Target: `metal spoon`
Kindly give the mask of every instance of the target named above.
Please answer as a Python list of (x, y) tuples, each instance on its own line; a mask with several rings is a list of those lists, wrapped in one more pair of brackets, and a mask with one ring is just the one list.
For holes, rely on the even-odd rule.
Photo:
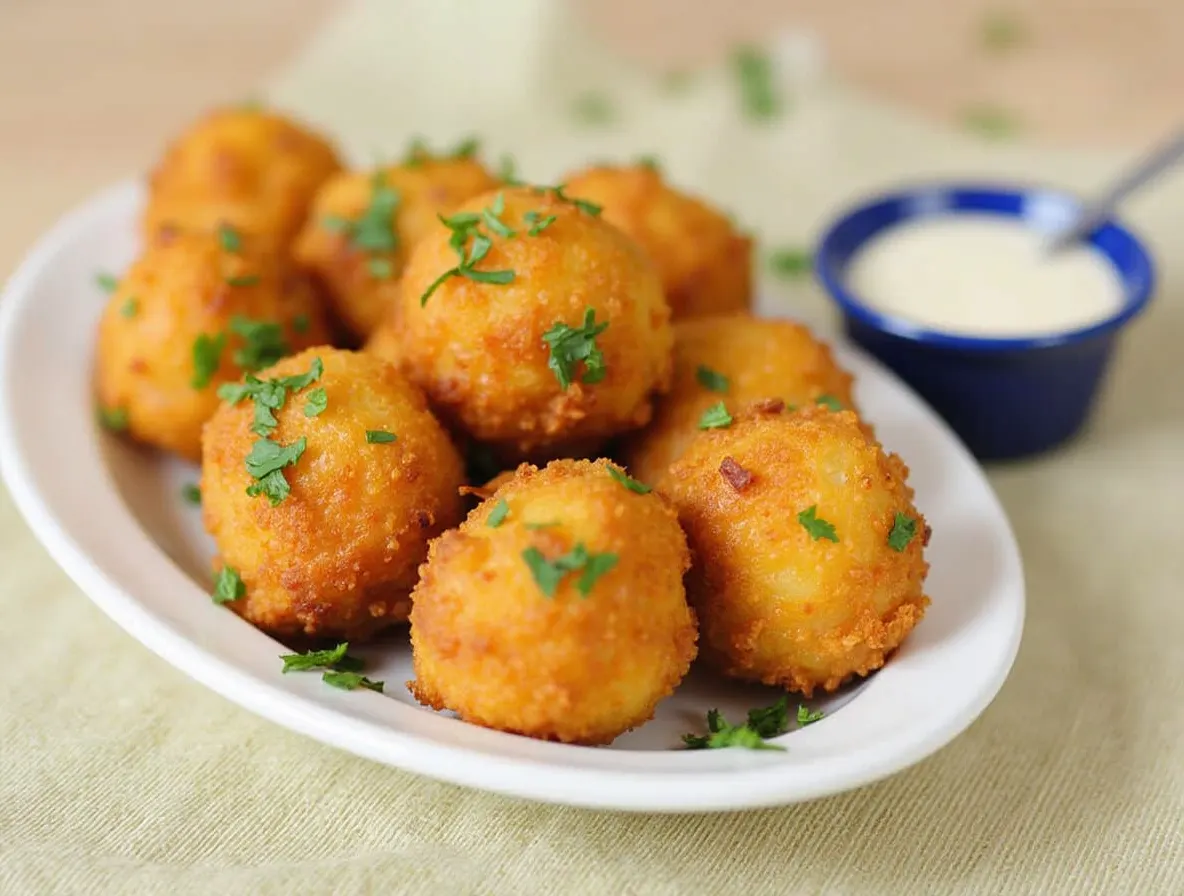
[(1169, 168), (1184, 156), (1184, 131), (1181, 131), (1150, 154), (1117, 180), (1111, 187), (1098, 197), (1084, 205), (1073, 220), (1053, 236), (1048, 246), (1049, 252), (1055, 252), (1076, 242), (1090, 233), (1100, 224), (1111, 216), (1115, 207), (1128, 196)]

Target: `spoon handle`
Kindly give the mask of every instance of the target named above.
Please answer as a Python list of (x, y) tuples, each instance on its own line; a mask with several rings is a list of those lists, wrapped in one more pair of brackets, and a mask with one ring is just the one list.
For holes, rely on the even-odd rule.
[(1112, 214), (1113, 210), (1121, 201), (1184, 157), (1184, 131), (1181, 131), (1153, 152), (1111, 186), (1105, 193), (1086, 204), (1072, 223), (1055, 235), (1049, 245), (1051, 252), (1061, 249), (1087, 235)]

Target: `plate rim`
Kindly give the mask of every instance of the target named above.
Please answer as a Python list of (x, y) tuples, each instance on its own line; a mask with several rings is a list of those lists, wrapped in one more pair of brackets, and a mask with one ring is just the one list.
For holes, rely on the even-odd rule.
[[(993, 673), (973, 696), (922, 735), (902, 740), (895, 750), (876, 750), (860, 767), (802, 786), (777, 788), (776, 767), (762, 762), (740, 770), (678, 771), (657, 775), (636, 770), (561, 767), (532, 758), (492, 754), (484, 749), (444, 743), (332, 708), (326, 699), (301, 697), (219, 657), (191, 639), (100, 569), (37, 487), (30, 458), (19, 443), (10, 392), (9, 360), (18, 325), (31, 311), (29, 297), (45, 269), (94, 218), (111, 214), (107, 206), (137, 201), (143, 185), (133, 178), (106, 187), (66, 213), (38, 240), (0, 291), (0, 470), (16, 508), (45, 550), (81, 591), (135, 640), (200, 684), (261, 717), (324, 743), (381, 763), (456, 784), (527, 799), (590, 808), (651, 812), (705, 812), (783, 805), (814, 799), (864, 786), (916, 764), (960, 735), (991, 703), (1008, 677), (1022, 638), (1026, 608), (1026, 588), (1020, 551), (1008, 517), (981, 467), (943, 421), (893, 373), (846, 342), (841, 346), (893, 387), (923, 405), (930, 422), (980, 481), (1003, 530), (1014, 587), (1008, 638)], [(109, 476), (98, 486), (131, 516)], [(133, 524), (167, 563), (172, 562), (132, 517)], [(362, 702), (388, 699), (366, 692), (347, 695)], [(595, 749), (562, 745), (561, 749)]]

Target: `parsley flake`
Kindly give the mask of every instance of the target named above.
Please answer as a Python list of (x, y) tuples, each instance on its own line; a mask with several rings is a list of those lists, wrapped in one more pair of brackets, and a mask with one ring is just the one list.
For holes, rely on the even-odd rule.
[(345, 690), (355, 690), (359, 688), (363, 688), (382, 693), (384, 686), (384, 682), (371, 680), (359, 672), (347, 671), (325, 671), (321, 677), (324, 682), (334, 687)]
[(482, 211), (482, 219), (486, 227), (493, 233), (504, 238), (513, 238), (517, 233), (506, 225), (499, 217), (504, 213), (505, 205), (504, 193), (499, 192), (493, 203)]
[(777, 117), (782, 110), (782, 100), (776, 85), (774, 64), (767, 54), (755, 47), (740, 47), (733, 55), (733, 65), (741, 95), (741, 107), (746, 116), (753, 120), (769, 120)]
[(915, 536), (917, 528), (917, 520), (897, 511), (894, 518), (894, 522), (887, 539), (888, 547), (897, 552), (903, 552)]
[(792, 247), (784, 247), (770, 251), (768, 258), (768, 264), (772, 273), (785, 280), (794, 280), (800, 278), (811, 270), (812, 262), (810, 254), (805, 250)]
[(192, 483), (187, 483), (182, 487), (181, 494), (184, 501), (189, 504), (195, 506), (200, 506), (202, 499), (200, 487), (196, 484)]
[(235, 601), (245, 596), (246, 588), (237, 570), (229, 566), (223, 566), (219, 571), (215, 579), (215, 586), (211, 596), (215, 604), (223, 604)]
[(122, 317), (129, 319), (135, 317), (139, 309), (139, 304), (136, 298), (130, 296), (121, 307), (119, 312)]
[(291, 348), (283, 335), (282, 327), (278, 323), (266, 321), (256, 321), (243, 316), (234, 316), (230, 322), (230, 330), (244, 340), (244, 345), (235, 351), (232, 359), (243, 371), (256, 371), (274, 364), (290, 352)]
[(505, 499), (501, 499), (494, 507), (487, 517), (486, 525), (490, 528), (498, 528), (506, 519), (510, 511), (509, 505)]
[(309, 391), (306, 396), (306, 402), (304, 408), (304, 415), (308, 418), (316, 417), (325, 411), (327, 407), (327, 395), (325, 389), (322, 387)]
[(969, 107), (962, 113), (962, 123), (966, 129), (976, 133), (985, 138), (992, 139), (1003, 139), (1014, 136), (1019, 129), (1018, 122), (1016, 118), (1003, 109), (991, 105), (982, 104)]
[(230, 253), (237, 253), (241, 251), (242, 247), (242, 241), (241, 236), (235, 228), (227, 223), (223, 222), (218, 225), (217, 234), (219, 242), (223, 250)]
[(498, 171), (498, 179), (508, 186), (519, 186), (523, 183), (517, 178), (516, 167), (516, 161), (513, 155), (509, 154), (503, 154), (500, 159)]
[(839, 540), (833, 524), (816, 516), (817, 510), (817, 505), (812, 505), (797, 515), (798, 522), (803, 526), (814, 541), (826, 539), (838, 544)]
[(661, 168), (661, 163), (657, 156), (647, 154), (637, 157), (637, 164), (641, 167), (660, 174)]
[(556, 199), (574, 205), (581, 211), (587, 214), (595, 217), (600, 215), (602, 211), (602, 206), (587, 200), (574, 197), (567, 196), (565, 192), (565, 185), (561, 184), (556, 186), (548, 188), (541, 188), (545, 191), (550, 190)]
[[(438, 219), (451, 231), (449, 245), (458, 256), (458, 264), (442, 273), (425, 291), (420, 298), (421, 307), (425, 306), (427, 301), (440, 285), (453, 276), (463, 276), (476, 282), (504, 285), (514, 281), (515, 275), (514, 270), (497, 270), (493, 271), (477, 270), (473, 265), (485, 258), (493, 244), (490, 238), (479, 230), (485, 218), (484, 214), (465, 212), (450, 216), (438, 215)], [(501, 213), (491, 209), (486, 209), (499, 226), (505, 226), (496, 216)], [(504, 198), (500, 207), (504, 210)], [(499, 205), (496, 199), (493, 208)]]
[(212, 336), (203, 333), (198, 335), (194, 340), (191, 351), (194, 371), (191, 381), (191, 388), (200, 390), (207, 387), (220, 366), (221, 358), (227, 339), (225, 332)]
[(294, 331), (299, 334), (304, 334), (309, 330), (311, 321), (308, 314), (297, 314), (292, 321), (292, 327)]
[(799, 705), (797, 711), (797, 722), (799, 727), (804, 727), (820, 720), (825, 716), (825, 712), (821, 710), (813, 711), (804, 705)]
[(394, 267), (390, 260), (382, 258), (371, 258), (367, 260), (367, 269), (373, 279), (379, 280), (392, 279), (394, 272)]
[(730, 381), (726, 376), (704, 365), (698, 365), (696, 372), (696, 378), (699, 384), (710, 391), (721, 393), (726, 393), (730, 386)]
[(296, 463), (305, 450), (307, 442), (306, 437), (302, 437), (288, 446), (283, 446), (268, 438), (263, 438), (256, 441), (245, 460), (246, 469), (256, 481), (247, 487), (246, 493), (252, 497), (262, 494), (266, 495), (271, 506), (276, 506), (290, 495), (290, 486), (282, 470)]
[(528, 234), (531, 236), (537, 236), (542, 232), (556, 220), (556, 216), (553, 215), (541, 216), (539, 212), (531, 210), (526, 212), (523, 217), (525, 222), (529, 225)]
[(480, 148), (480, 139), (475, 136), (470, 136), (461, 140), (452, 150), (449, 157), (455, 160), (469, 159), (476, 155)]
[(95, 275), (95, 281), (99, 288), (107, 293), (111, 293), (117, 290), (119, 285), (118, 278), (108, 273), (100, 272)]
[(396, 441), (397, 437), (395, 434), (381, 430), (367, 430), (365, 434), (366, 442), (373, 444), (391, 443)]
[(261, 380), (250, 374), (246, 375), (243, 383), (225, 383), (218, 388), (218, 397), (232, 405), (246, 398), (251, 398), (254, 403), (254, 420), (251, 431), (260, 436), (268, 436), (279, 424), (273, 413), (284, 405), (288, 392), (297, 392), (320, 378), (323, 373), (323, 363), (318, 356), (311, 361), (309, 372), (302, 374), (266, 380)]
[(617, 482), (624, 486), (630, 491), (643, 495), (651, 492), (652, 488), (632, 478), (622, 471), (610, 465), (608, 471), (611, 477)]
[(528, 522), (524, 523), (524, 527), (529, 530), (535, 531), (553, 528), (559, 525), (559, 520), (549, 520), (551, 521), (539, 522)]
[(371, 176), (371, 191), (369, 203), (358, 218), (348, 229), (351, 244), (357, 249), (369, 252), (382, 252), (395, 250), (398, 245), (398, 238), (394, 226), (394, 218), (402, 199), (398, 192), (387, 185), (385, 172), (378, 170)]
[(834, 412), (842, 411), (844, 408), (843, 404), (834, 396), (829, 394), (824, 394), (815, 398), (815, 405), (823, 406)]
[(590, 307), (586, 309), (582, 326), (574, 328), (565, 323), (558, 321), (542, 335), (542, 339), (549, 349), (548, 367), (553, 372), (561, 387), (566, 390), (574, 380), (575, 369), (578, 363), (583, 362), (584, 368), (580, 381), (587, 384), (601, 383), (607, 372), (603, 353), (596, 343), (595, 339), (609, 327), (608, 321), (597, 324), (595, 320), (595, 310)]
[(728, 412), (724, 402), (720, 401), (705, 410), (698, 421), (698, 429), (703, 430), (722, 428), (726, 428), (732, 424), (733, 418)]
[(122, 432), (127, 430), (128, 426), (128, 412), (123, 408), (105, 408), (101, 406), (97, 408), (97, 418), (100, 425), (107, 430), (114, 432)]
[(746, 722), (741, 725), (734, 725), (728, 722), (717, 709), (709, 710), (707, 714), (708, 735), (683, 735), (683, 742), (689, 749), (720, 749), (734, 747), (758, 750), (770, 750), (785, 751), (784, 747), (766, 742), (765, 738), (777, 736), (788, 729), (788, 698), (786, 694), (770, 707), (750, 710)]
[(611, 553), (590, 553), (581, 541), (572, 550), (549, 561), (538, 548), (531, 547), (522, 552), (522, 556), (539, 588), (546, 598), (553, 598), (564, 577), (571, 572), (582, 572), (575, 585), (582, 597), (587, 597), (598, 579), (607, 573), (618, 564), (618, 555)]
[(587, 92), (576, 97), (572, 105), (572, 112), (576, 119), (588, 125), (603, 125), (612, 122), (616, 117), (616, 109), (608, 96), (598, 92)]
[(283, 662), (282, 673), (326, 669), (349, 672), (359, 672), (362, 667), (362, 661), (347, 654), (348, 642), (342, 642), (332, 649), (312, 650), (301, 653), (281, 655), (280, 658)]
[(256, 285), (260, 283), (261, 277), (256, 274), (249, 274), (245, 275), (232, 276), (225, 279), (226, 284), (233, 287), (247, 287)]

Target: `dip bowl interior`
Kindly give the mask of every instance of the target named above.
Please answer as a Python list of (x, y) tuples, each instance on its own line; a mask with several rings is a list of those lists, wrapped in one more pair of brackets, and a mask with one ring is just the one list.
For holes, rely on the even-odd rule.
[(903, 189), (876, 197), (844, 213), (824, 233), (815, 252), (815, 273), (841, 313), (846, 335), (896, 372), (937, 410), (980, 460), (1017, 458), (1049, 450), (1080, 432), (1088, 418), (1123, 326), (1145, 307), (1154, 290), (1154, 266), (1146, 247), (1129, 229), (1113, 219), (1103, 222), (1085, 239), (1114, 270), (1122, 289), (1113, 315), (1090, 326), (1028, 337), (980, 337), (947, 332), (878, 311), (850, 289), (847, 276), (851, 262), (868, 243), (892, 228), (923, 218), (961, 214), (992, 215), (1015, 219), (1036, 232), (1051, 236), (1072, 219), (1081, 202), (1069, 194), (1049, 189), (982, 185), (931, 184)]

